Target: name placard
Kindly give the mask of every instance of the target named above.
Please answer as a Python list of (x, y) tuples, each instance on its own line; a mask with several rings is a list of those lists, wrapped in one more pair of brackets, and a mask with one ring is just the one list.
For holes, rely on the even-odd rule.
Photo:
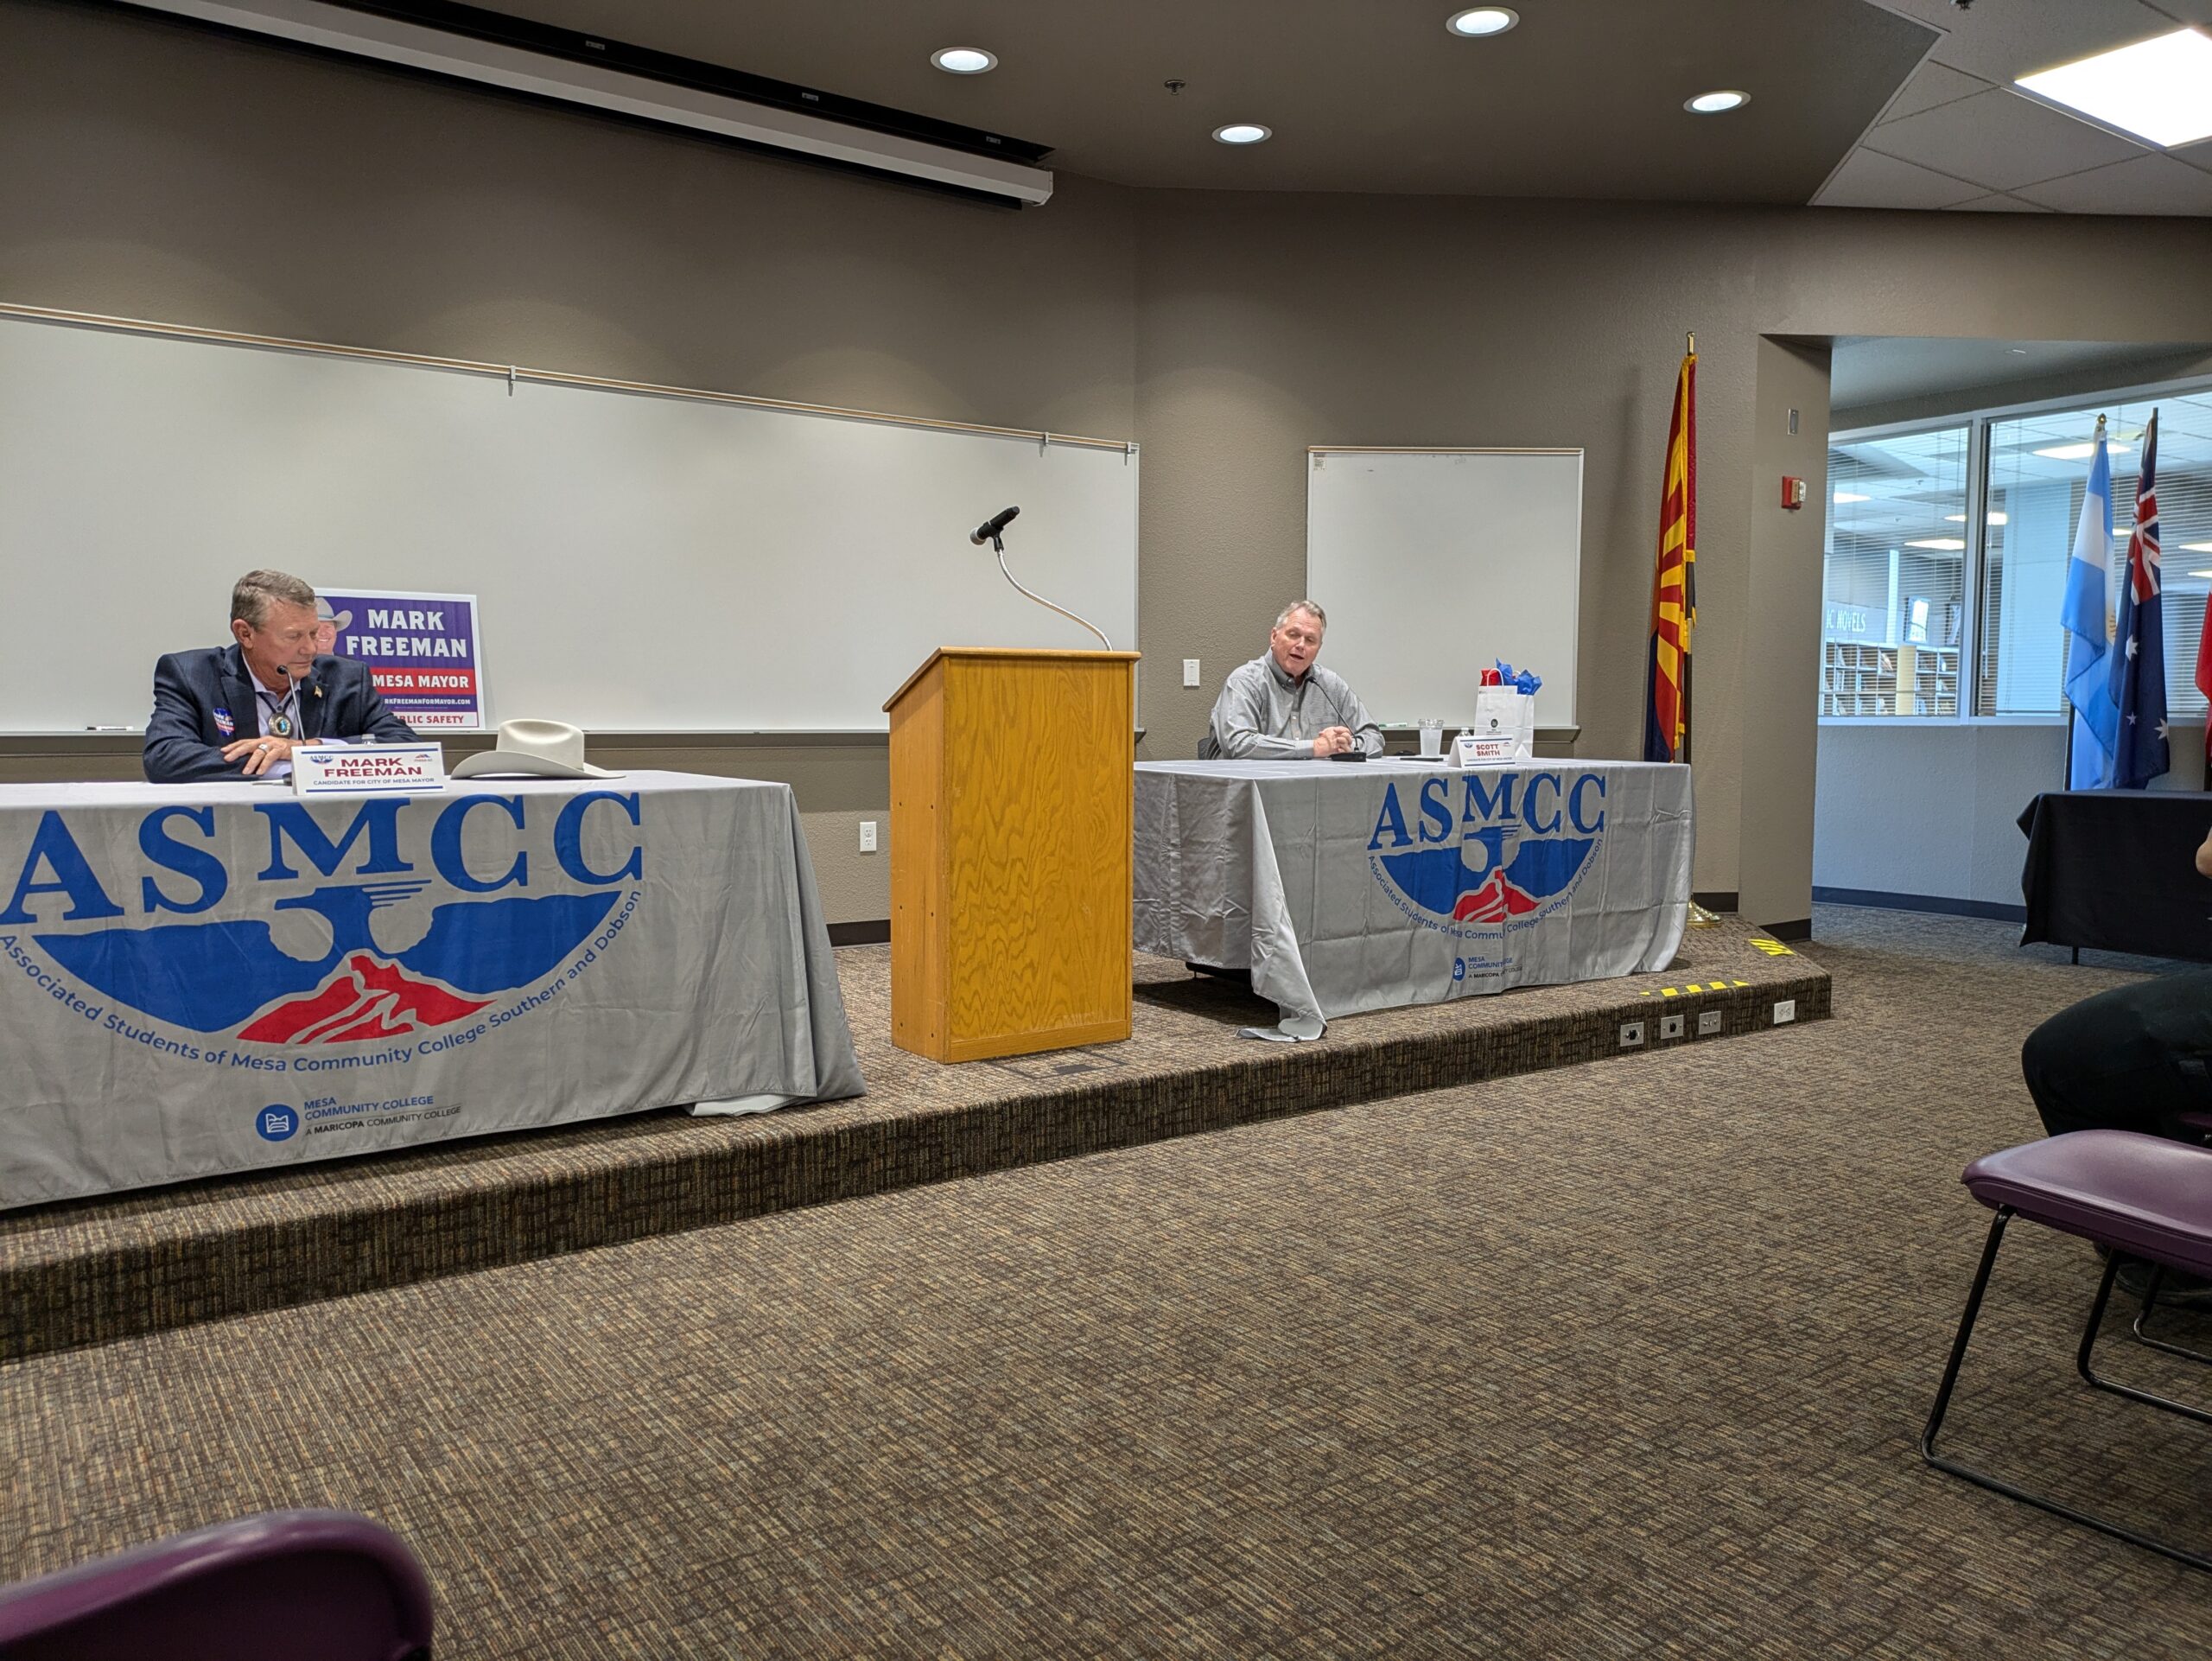
[(442, 790), (447, 778), (441, 745), (310, 745), (294, 748), (292, 780), (296, 795), (382, 793), (415, 794)]
[(1525, 758), (1523, 748), (1517, 735), (1489, 736), (1463, 732), (1454, 741), (1454, 761), (1461, 767), (1490, 765), (1510, 764)]

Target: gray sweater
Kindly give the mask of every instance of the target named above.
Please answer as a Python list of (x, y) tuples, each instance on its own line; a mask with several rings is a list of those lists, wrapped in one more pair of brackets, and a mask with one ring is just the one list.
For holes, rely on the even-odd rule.
[(1208, 731), (1198, 748), (1199, 759), (1313, 759), (1312, 740), (1329, 726), (1343, 726), (1352, 732), (1356, 747), (1374, 756), (1383, 753), (1382, 731), (1344, 678), (1316, 664), (1295, 682), (1287, 675), (1268, 652), (1230, 672), (1213, 710)]

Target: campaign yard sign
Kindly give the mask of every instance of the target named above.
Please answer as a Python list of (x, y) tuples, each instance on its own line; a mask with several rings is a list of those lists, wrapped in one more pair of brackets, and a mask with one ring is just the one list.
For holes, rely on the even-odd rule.
[(415, 731), (481, 729), (486, 723), (478, 599), (475, 595), (415, 592), (322, 589), (333, 642), (322, 649), (365, 663), (382, 699), (397, 716)]

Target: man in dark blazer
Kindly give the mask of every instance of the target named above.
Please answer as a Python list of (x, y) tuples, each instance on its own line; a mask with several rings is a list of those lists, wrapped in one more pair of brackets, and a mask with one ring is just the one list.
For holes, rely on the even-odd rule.
[(296, 744), (367, 737), (385, 742), (413, 742), (416, 736), (385, 706), (365, 664), (315, 652), (319, 620), (313, 588), (296, 577), (272, 570), (257, 570), (238, 580), (232, 601), (232, 645), (164, 655), (155, 668), (155, 707), (145, 733), (143, 769), (152, 782), (286, 776)]

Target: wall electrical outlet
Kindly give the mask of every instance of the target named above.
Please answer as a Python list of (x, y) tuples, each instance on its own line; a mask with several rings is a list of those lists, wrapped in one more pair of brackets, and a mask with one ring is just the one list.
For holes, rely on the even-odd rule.
[(1700, 1011), (1698, 1017), (1697, 1035), (1701, 1037), (1719, 1034), (1723, 1026), (1723, 1012), (1717, 1009)]
[(1685, 1035), (1685, 1016), (1681, 1014), (1662, 1015), (1660, 1020), (1659, 1036), (1662, 1040), (1680, 1039)]
[(860, 852), (871, 854), (878, 850), (878, 822), (871, 820), (862, 820), (859, 825)]
[(1182, 661), (1182, 685), (1186, 688), (1198, 688), (1201, 684), (1201, 660), (1198, 659), (1186, 659)]
[(1619, 1028), (1619, 1045), (1624, 1048), (1642, 1047), (1644, 1042), (1644, 1023), (1640, 1021), (1623, 1022)]
[(1796, 1015), (1795, 1000), (1777, 1001), (1773, 1007), (1773, 1021), (1776, 1025), (1786, 1024), (1794, 1021)]

